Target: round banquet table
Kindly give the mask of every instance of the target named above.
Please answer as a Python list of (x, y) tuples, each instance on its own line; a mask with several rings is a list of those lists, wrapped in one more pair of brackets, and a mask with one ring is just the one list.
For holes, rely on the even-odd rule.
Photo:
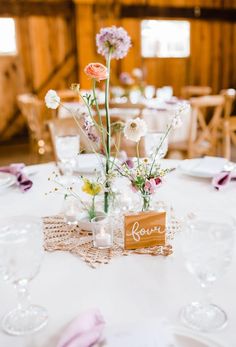
[[(49, 311), (49, 321), (47, 326), (39, 332), (31, 336), (23, 337), (13, 337), (0, 332), (0, 347), (54, 347), (60, 333), (71, 319), (90, 308), (99, 308), (104, 316), (108, 326), (118, 326), (145, 319), (166, 318), (172, 326), (181, 326), (179, 318), (179, 311), (186, 304), (201, 297), (201, 289), (196, 279), (186, 271), (180, 247), (176, 247), (173, 254), (169, 257), (142, 255), (135, 255), (113, 258), (109, 264), (102, 265), (95, 269), (91, 268), (79, 258), (71, 254), (59, 251), (45, 254), (44, 260), (39, 274), (31, 283), (32, 302), (44, 306)], [(189, 212), (197, 210), (206, 210), (210, 207), (229, 211), (235, 214), (236, 210), (236, 188), (235, 183), (231, 183), (222, 191), (215, 191), (212, 187), (209, 180), (185, 176), (176, 170), (167, 175), (165, 182), (158, 191), (158, 198), (167, 201), (172, 204), (177, 214), (184, 216)], [(56, 166), (52, 163), (34, 166), (36, 174), (32, 177), (34, 184), (30, 191), (22, 194), (17, 186), (0, 193), (0, 217), (24, 214), (25, 215), (50, 216), (58, 214), (62, 207), (63, 195), (45, 195), (50, 189), (50, 183), (47, 178)], [(226, 347), (236, 347), (235, 327), (236, 323), (236, 307), (235, 303), (236, 283), (235, 275), (236, 261), (235, 256), (233, 262), (226, 274), (215, 283), (212, 291), (213, 301), (224, 309), (228, 313), (229, 323), (224, 330), (206, 335)], [(16, 305), (16, 296), (13, 286), (0, 279), (0, 317)], [(165, 160), (163, 164), (172, 167), (177, 166), (179, 161)]]

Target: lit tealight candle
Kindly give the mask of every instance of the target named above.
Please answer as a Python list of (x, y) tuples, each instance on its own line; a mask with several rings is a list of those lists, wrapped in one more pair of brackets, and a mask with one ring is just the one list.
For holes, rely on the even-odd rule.
[(100, 248), (110, 248), (112, 245), (112, 239), (110, 234), (105, 231), (104, 227), (101, 227), (100, 231), (98, 231), (95, 235), (94, 242), (95, 240), (95, 247)]

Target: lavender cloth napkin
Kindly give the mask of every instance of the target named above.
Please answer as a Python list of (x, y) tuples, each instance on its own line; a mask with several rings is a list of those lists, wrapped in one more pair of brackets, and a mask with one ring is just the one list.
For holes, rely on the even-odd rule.
[(229, 184), (230, 181), (236, 181), (236, 172), (230, 171), (223, 171), (218, 174), (212, 179), (212, 184), (216, 190), (220, 190)]
[(28, 191), (31, 187), (32, 187), (33, 183), (22, 171), (25, 166), (23, 163), (19, 163), (17, 164), (12, 164), (8, 166), (2, 167), (0, 167), (0, 172), (4, 172), (12, 174), (12, 175), (16, 176), (17, 182), (22, 192)]
[(63, 333), (56, 347), (90, 347), (97, 343), (101, 341), (102, 336), (105, 324), (105, 322), (99, 310), (95, 309), (92, 309), (82, 314), (72, 321)]

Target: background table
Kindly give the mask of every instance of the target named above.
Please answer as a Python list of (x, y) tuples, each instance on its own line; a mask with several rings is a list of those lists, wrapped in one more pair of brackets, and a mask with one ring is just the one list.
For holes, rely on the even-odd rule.
[[(147, 124), (149, 131), (156, 132), (165, 132), (167, 127), (170, 123), (175, 113), (179, 109), (179, 105), (185, 103), (185, 101), (167, 102), (158, 103), (157, 99), (152, 99), (150, 100), (146, 100), (144, 107), (142, 111), (142, 117)], [(191, 127), (192, 125), (191, 108), (189, 107), (183, 113), (181, 116), (183, 123), (181, 127), (170, 133), (169, 138), (169, 143), (171, 144), (183, 142), (187, 142), (189, 140)], [(126, 121), (131, 118), (135, 118), (140, 116), (140, 111), (139, 107), (135, 108), (135, 103), (132, 108), (119, 108), (117, 103), (117, 107), (113, 108), (110, 108), (110, 115), (115, 116), (119, 116), (120, 120)], [(61, 118), (71, 117), (71, 112), (67, 111), (69, 110), (76, 111), (80, 106), (81, 108), (81, 103), (77, 102), (68, 102), (63, 105), (67, 108), (60, 107), (58, 111), (58, 117)], [(105, 117), (105, 109), (101, 109), (101, 115)]]
[[(0, 332), (0, 347), (54, 347), (59, 333), (69, 321), (83, 311), (93, 307), (99, 308), (107, 321), (107, 325), (113, 326), (155, 317), (166, 318), (172, 325), (180, 325), (178, 315), (181, 308), (186, 304), (200, 297), (201, 291), (198, 281), (186, 271), (179, 246), (172, 256), (166, 257), (158, 257), (134, 255), (127, 257), (121, 257), (113, 259), (110, 264), (101, 266), (96, 269), (92, 269), (80, 259), (68, 253), (58, 252), (46, 253), (40, 274), (32, 281), (31, 288), (32, 299), (33, 303), (40, 304), (48, 309), (50, 318), (47, 326), (41, 331), (32, 336), (24, 337), (11, 337)], [(207, 179), (198, 179), (187, 177), (175, 171), (167, 175), (165, 184), (158, 191), (157, 197), (162, 200), (169, 201), (175, 208), (178, 214), (184, 215), (190, 211), (214, 208), (230, 211), (235, 214), (236, 198), (236, 185), (233, 183), (220, 192), (214, 190)], [(50, 189), (50, 183), (47, 179), (54, 168), (54, 163), (35, 166), (37, 172), (33, 180), (35, 185), (29, 192), (22, 194), (17, 188), (13, 188), (4, 193), (0, 192), (0, 217), (24, 214), (42, 216), (54, 215), (61, 211), (63, 195), (45, 195)], [(216, 283), (212, 290), (214, 302), (224, 308), (229, 318), (229, 324), (223, 331), (208, 335), (226, 347), (236, 347), (236, 335), (235, 331), (236, 319), (235, 295), (236, 291), (236, 284), (235, 273), (236, 261), (234, 256), (232, 265), (225, 276)], [(0, 279), (0, 317), (16, 305), (16, 298), (13, 286)], [(171, 168), (179, 163), (176, 161), (164, 161)]]

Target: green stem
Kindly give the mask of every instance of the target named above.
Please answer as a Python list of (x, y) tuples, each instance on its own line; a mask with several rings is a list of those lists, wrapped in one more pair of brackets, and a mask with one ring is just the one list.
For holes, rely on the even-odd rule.
[(120, 149), (121, 139), (121, 132), (118, 133), (117, 146), (115, 143), (116, 152), (113, 160), (111, 165), (111, 169), (113, 169), (113, 168), (115, 161), (116, 160)]
[(93, 79), (93, 96), (95, 103), (97, 113), (99, 121), (100, 130), (102, 141), (103, 147), (106, 154), (107, 154), (106, 146), (105, 141), (104, 129), (103, 127), (102, 120), (99, 107), (97, 100), (95, 89), (96, 87), (96, 81), (97, 80)]
[(106, 79), (105, 88), (105, 101), (106, 121), (106, 128), (107, 132), (106, 147), (107, 152), (106, 161), (106, 182), (105, 187), (106, 189), (104, 195), (104, 212), (107, 213), (109, 208), (109, 191), (110, 185), (108, 181), (108, 178), (110, 166), (110, 152), (111, 148), (110, 144), (111, 130), (110, 120), (109, 109), (109, 92), (110, 72), (111, 51), (109, 51), (109, 52), (106, 63), (108, 74), (108, 78)]
[(155, 152), (155, 155), (154, 155), (150, 170), (149, 175), (150, 176), (151, 176), (153, 167), (155, 162), (156, 157), (163, 144), (165, 140), (169, 134), (169, 133), (172, 128), (172, 124), (170, 124), (168, 128), (167, 129), (167, 130), (160, 143)]
[(139, 146), (139, 140), (136, 145), (136, 149), (138, 164), (138, 168), (140, 164), (140, 159)]

